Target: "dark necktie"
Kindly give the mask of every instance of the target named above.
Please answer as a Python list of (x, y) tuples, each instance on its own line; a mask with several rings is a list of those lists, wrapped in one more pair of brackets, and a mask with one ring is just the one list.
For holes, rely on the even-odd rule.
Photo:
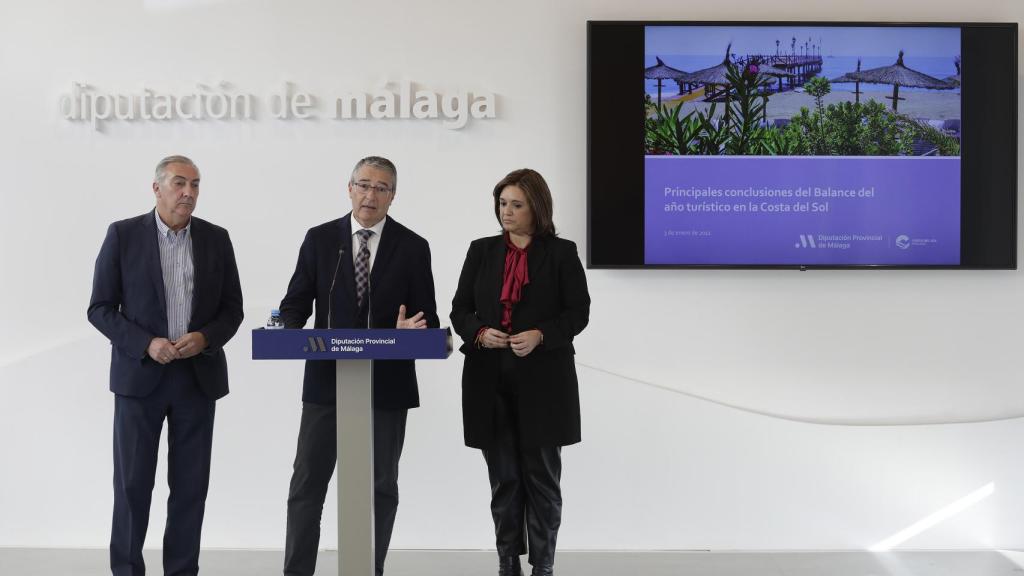
[(370, 267), (370, 252), (368, 246), (369, 238), (375, 233), (371, 230), (367, 229), (363, 229), (356, 232), (359, 237), (360, 245), (354, 265), (355, 271), (357, 305), (358, 309), (363, 307), (368, 288)]

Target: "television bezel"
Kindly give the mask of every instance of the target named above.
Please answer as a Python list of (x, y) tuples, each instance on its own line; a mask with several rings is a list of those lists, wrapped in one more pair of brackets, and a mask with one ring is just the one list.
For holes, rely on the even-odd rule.
[[(637, 20), (587, 20), (587, 114), (586, 234), (587, 238), (586, 265), (588, 269), (629, 270), (670, 269), (807, 270), (854, 270), (875, 269), (898, 270), (1017, 270), (1017, 129), (1018, 115), (1017, 70), (1018, 23), (1014, 22), (879, 22), (857, 21), (717, 21)], [(995, 264), (964, 262), (966, 237), (968, 233), (982, 233), (969, 228), (963, 202), (967, 184), (968, 169), (961, 170), (961, 263), (953, 265), (825, 264), (648, 264), (643, 261), (643, 243), (641, 234), (639, 263), (603, 263), (594, 261), (594, 155), (593, 127), (594, 55), (594, 29), (619, 26), (633, 27), (643, 30), (649, 26), (790, 27), (951, 27), (961, 29), (961, 55), (964, 51), (964, 29), (1006, 28), (1012, 35), (1012, 49), (1005, 54), (1007, 66), (1015, 71), (1008, 92), (1013, 103), (1009, 121), (1011, 135), (1005, 143), (1009, 166), (1001, 172), (1009, 189), (1003, 198), (1012, 217), (1005, 220), (1009, 224), (1001, 241), (1005, 244), (1006, 260)], [(968, 120), (966, 111), (971, 94), (962, 94), (962, 135), (967, 132)], [(637, 144), (637, 158), (642, 161), (644, 157), (642, 138)], [(965, 147), (960, 154), (962, 164), (974, 159), (963, 153), (972, 149)], [(637, 70), (643, 67), (644, 50), (637, 55)], [(974, 74), (979, 68), (972, 69), (966, 57), (964, 70)], [(641, 74), (637, 74), (638, 83), (642, 88), (644, 79)], [(971, 121), (980, 124), (980, 118)], [(640, 232), (644, 225), (641, 217)]]

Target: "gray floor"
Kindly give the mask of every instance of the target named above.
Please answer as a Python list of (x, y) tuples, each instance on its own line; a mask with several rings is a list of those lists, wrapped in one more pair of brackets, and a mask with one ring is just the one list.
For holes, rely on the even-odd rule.
[[(827, 552), (559, 552), (556, 567), (557, 576), (885, 576), (1024, 576), (1024, 552), (984, 551), (933, 551), (876, 553), (855, 551)], [(0, 548), (0, 576), (104, 576), (109, 574), (106, 550), (34, 549)], [(470, 551), (394, 551), (388, 557), (387, 576), (469, 576), (496, 574), (494, 552)], [(256, 576), (281, 574), (282, 551), (203, 550), (201, 561), (201, 573), (206, 576)], [(336, 576), (336, 552), (321, 552), (318, 575)], [(160, 551), (147, 551), (146, 558), (149, 574), (160, 574)]]

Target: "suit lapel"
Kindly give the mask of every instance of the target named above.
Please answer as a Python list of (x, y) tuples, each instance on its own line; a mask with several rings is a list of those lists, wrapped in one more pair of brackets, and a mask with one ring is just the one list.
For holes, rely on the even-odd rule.
[(500, 324), (503, 313), (503, 307), (500, 301), (504, 276), (504, 271), (506, 255), (506, 247), (504, 234), (496, 238), (489, 248), (487, 256), (485, 260), (489, 266), (493, 266), (489, 272), (490, 277), (489, 282), (491, 286), (489, 293), (494, 295), (492, 302), (492, 313), (496, 323), (496, 327), (500, 328)]
[(370, 271), (370, 289), (372, 292), (374, 286), (381, 274), (380, 270), (392, 261), (392, 255), (398, 243), (396, 222), (388, 217), (383, 228), (381, 234), (377, 248), (373, 266)]
[(149, 212), (144, 221), (141, 242), (145, 248), (144, 252), (148, 261), (146, 266), (158, 298), (163, 319), (166, 323), (167, 313), (167, 307), (158, 240), (157, 236), (158, 232), (155, 211)]
[[(335, 255), (341, 258), (339, 276), (336, 282), (333, 298), (335, 306), (341, 305), (349, 312), (345, 315), (350, 318), (354, 318), (356, 313), (355, 304), (355, 284), (352, 248), (352, 240), (351, 213), (341, 219), (339, 230), (340, 236), (336, 245), (345, 250), (340, 254)], [(332, 258), (332, 263), (338, 264)], [(339, 318), (336, 313), (333, 318)]]
[[(531, 242), (527, 249), (528, 273), (530, 280), (538, 276), (540, 271), (548, 254), (547, 246), (547, 242), (545, 238), (535, 238)], [(529, 294), (529, 283), (524, 288), (522, 297), (525, 301)]]
[[(194, 217), (191, 220), (190, 231), (193, 267), (193, 287), (192, 312), (193, 318), (198, 309), (202, 283), (205, 278), (205, 259), (207, 238), (206, 230), (201, 221)], [(189, 330), (191, 330), (191, 317), (189, 320)]]

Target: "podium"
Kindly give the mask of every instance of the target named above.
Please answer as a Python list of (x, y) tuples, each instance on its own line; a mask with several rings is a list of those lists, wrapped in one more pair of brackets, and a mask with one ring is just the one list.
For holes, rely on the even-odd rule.
[(336, 360), (337, 449), (338, 571), (339, 576), (372, 576), (375, 572), (374, 534), (373, 422), (372, 401), (373, 395), (372, 360), (431, 359), (446, 359), (452, 351), (452, 337), (449, 329), (267, 329), (252, 330), (252, 359), (257, 360)]

